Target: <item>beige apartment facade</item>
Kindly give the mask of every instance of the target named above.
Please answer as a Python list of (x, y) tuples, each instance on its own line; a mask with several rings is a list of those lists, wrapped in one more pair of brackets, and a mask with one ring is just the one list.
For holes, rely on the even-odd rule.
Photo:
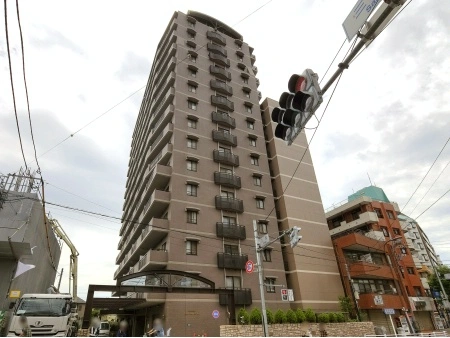
[[(252, 223), (256, 219), (260, 232), (273, 234), (278, 231), (276, 215), (267, 216), (274, 205), (269, 167), (259, 104), (260, 97), (253, 50), (236, 31), (216, 19), (197, 12), (175, 12), (158, 46), (133, 136), (123, 214), (124, 221), (120, 232), (119, 253), (116, 260), (118, 267), (114, 276), (119, 283), (129, 276), (163, 270), (185, 271), (214, 282), (216, 288), (235, 289), (235, 309), (261, 307), (257, 273), (245, 273), (245, 263), (249, 260), (256, 261)], [(230, 318), (228, 299), (215, 294), (160, 293), (126, 295), (147, 300), (138, 307), (135, 326), (150, 328), (153, 318), (162, 317), (174, 335), (188, 336), (196, 334), (219, 335), (219, 325), (236, 323), (236, 318)], [(274, 310), (288, 308), (289, 304), (281, 301), (280, 288), (274, 285), (287, 285), (280, 242), (275, 242), (264, 254), (264, 275), (267, 307)], [(156, 285), (162, 281), (148, 276), (141, 276), (132, 280), (141, 285)], [(188, 288), (198, 282), (182, 277), (177, 283)], [(220, 314), (217, 319), (212, 317), (215, 310)]]
[(338, 297), (344, 295), (341, 279), (328, 227), (310, 152), (308, 149), (300, 165), (298, 163), (306, 149), (307, 143), (306, 135), (303, 131), (291, 146), (287, 146), (284, 141), (274, 137), (275, 123), (271, 121), (271, 111), (279, 104), (274, 100), (267, 98), (261, 103), (261, 113), (264, 126), (266, 142), (274, 196), (276, 203), (276, 214), (278, 221), (279, 230), (285, 230), (297, 226), (301, 228), (302, 239), (295, 249), (290, 248), (289, 243), (283, 246), (283, 257), (285, 265), (287, 282), (288, 287), (293, 289), (295, 301), (291, 303), (291, 307), (311, 308), (317, 311), (339, 310)]

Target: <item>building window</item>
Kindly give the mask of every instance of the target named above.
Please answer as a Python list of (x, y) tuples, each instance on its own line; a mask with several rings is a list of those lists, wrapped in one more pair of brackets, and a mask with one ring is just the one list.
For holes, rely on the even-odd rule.
[(227, 289), (240, 289), (241, 287), (241, 278), (237, 276), (227, 276), (226, 278), (225, 285)]
[(378, 218), (384, 218), (381, 210), (382, 209), (374, 208), (374, 210), (376, 213)]
[(380, 228), (382, 231), (385, 237), (389, 237), (389, 235), (388, 231), (386, 227), (380, 227)]
[(266, 249), (262, 251), (263, 255), (263, 261), (265, 262), (269, 262), (273, 261), (271, 259), (271, 251), (273, 250), (269, 249)]
[(186, 255), (197, 255), (197, 246), (198, 242), (196, 241), (191, 240), (187, 240), (186, 243)]
[(394, 228), (392, 229), (394, 234), (396, 235), (400, 235), (400, 230), (396, 228)]
[(267, 293), (275, 293), (275, 278), (265, 278), (265, 282), (266, 290)]
[(188, 108), (193, 110), (197, 110), (197, 103), (192, 101), (188, 100)]
[(250, 98), (250, 92), (245, 91), (244, 94), (246, 98)]
[(197, 71), (192, 69), (189, 69), (190, 76), (196, 78)]
[(243, 83), (246, 84), (250, 83), (248, 82), (248, 78), (243, 77), (242, 80), (243, 78)]
[(392, 211), (388, 210), (386, 212), (388, 216), (388, 218), (394, 220), (395, 218), (394, 213)]
[(403, 247), (400, 249), (402, 254), (406, 255), (407, 253), (407, 249)]
[(227, 216), (223, 216), (222, 218), (222, 222), (223, 224), (232, 225), (236, 225), (236, 217)]
[(261, 222), (258, 222), (258, 232), (261, 234), (267, 234), (268, 232), (268, 223), (263, 221), (259, 221)]
[(195, 33), (191, 31), (186, 32), (188, 33), (189, 40), (190, 39), (195, 39)]
[(411, 267), (407, 267), (407, 270), (408, 274), (413, 275), (415, 274), (415, 269)]
[(198, 216), (198, 211), (192, 210), (188, 210), (187, 213), (187, 223), (196, 224), (197, 224)]
[(247, 120), (247, 128), (253, 130), (254, 130), (255, 125), (256, 124), (252, 121)]
[(187, 141), (187, 147), (193, 149), (197, 149), (197, 145), (198, 141), (195, 139), (188, 138)]
[(234, 192), (228, 191), (221, 191), (221, 197), (225, 197), (231, 199), (229, 198), (233, 198), (235, 197)]
[(197, 170), (197, 161), (191, 160), (187, 160), (187, 170), (196, 172)]
[(235, 255), (239, 255), (239, 249), (238, 245), (225, 244), (224, 247), (224, 253), (226, 254)]
[(257, 175), (253, 176), (253, 182), (255, 186), (261, 186), (262, 184), (261, 176), (255, 176)]
[(256, 156), (251, 156), (251, 164), (257, 166), (259, 166), (259, 158)]
[(195, 26), (195, 22), (189, 21), (188, 22), (188, 27), (194, 28)]
[(193, 129), (197, 129), (197, 121), (192, 119), (188, 119), (188, 127)]
[(249, 138), (249, 142), (250, 146), (256, 147), (256, 139), (254, 138)]
[(389, 280), (381, 279), (354, 279), (354, 284), (356, 291), (362, 294), (368, 293), (389, 294), (396, 294), (396, 293), (393, 281)]
[(246, 105), (245, 107), (245, 111), (248, 113), (252, 113), (252, 108), (251, 107)]
[(264, 199), (260, 198), (256, 198), (256, 207), (259, 209), (264, 209)]
[(197, 192), (198, 186), (194, 184), (189, 184), (185, 185), (187, 186), (187, 194), (188, 196), (192, 196), (196, 197), (197, 196)]
[(419, 233), (414, 233), (414, 234), (416, 238), (416, 239), (420, 239), (420, 237)]
[(356, 209), (352, 211), (351, 210), (352, 220), (354, 221), (359, 219), (359, 215), (361, 212), (362, 211), (358, 208), (359, 209)]
[(193, 85), (189, 84), (188, 87), (188, 91), (194, 93), (196, 93), (197, 87)]
[(414, 291), (416, 296), (418, 297), (422, 297), (423, 296), (422, 291), (420, 287), (414, 287)]

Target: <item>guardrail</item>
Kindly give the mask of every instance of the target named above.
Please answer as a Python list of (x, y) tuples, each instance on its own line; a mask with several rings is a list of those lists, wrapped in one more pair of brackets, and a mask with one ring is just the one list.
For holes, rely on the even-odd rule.
[(421, 333), (411, 334), (393, 334), (375, 335), (371, 335), (365, 334), (365, 337), (413, 337), (447, 337), (447, 332), (445, 331), (436, 331), (432, 332)]

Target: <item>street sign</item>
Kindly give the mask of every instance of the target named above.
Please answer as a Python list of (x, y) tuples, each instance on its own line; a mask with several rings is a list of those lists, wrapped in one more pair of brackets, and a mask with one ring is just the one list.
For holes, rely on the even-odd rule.
[(18, 290), (11, 290), (9, 294), (9, 298), (20, 298), (20, 296), (21, 292)]
[(289, 301), (288, 296), (288, 289), (281, 289), (281, 295), (282, 301)]
[(293, 300), (294, 302), (294, 296), (293, 291), (292, 289), (288, 289), (288, 301), (292, 302)]
[(377, 305), (382, 305), (384, 304), (383, 299), (381, 295), (378, 295), (374, 296), (374, 304)]
[(214, 310), (212, 313), (213, 318), (215, 319), (219, 318), (220, 314), (218, 310)]
[(444, 278), (447, 280), (450, 280), (450, 274), (444, 274)]
[(249, 260), (249, 261), (246, 262), (245, 267), (247, 273), (252, 273), (254, 270), (254, 264), (253, 262)]
[(376, 8), (380, 1), (381, 0), (358, 0), (357, 2), (343, 23), (343, 28), (348, 40), (350, 42), (367, 20), (371, 13)]
[(263, 248), (267, 245), (269, 244), (270, 240), (269, 236), (270, 235), (266, 234), (259, 239), (259, 244), (261, 248)]
[(387, 308), (383, 309), (384, 314), (389, 315), (393, 315), (395, 314), (395, 310), (390, 308)]

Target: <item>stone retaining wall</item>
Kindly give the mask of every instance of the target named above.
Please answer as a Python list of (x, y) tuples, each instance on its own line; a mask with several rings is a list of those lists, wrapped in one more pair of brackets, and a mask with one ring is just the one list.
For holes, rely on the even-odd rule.
[[(374, 327), (372, 322), (348, 322), (344, 323), (333, 323), (323, 324), (313, 323), (291, 324), (279, 324), (269, 325), (269, 335), (276, 337), (291, 337), (308, 336), (310, 330), (312, 335), (313, 336), (318, 337), (322, 336), (324, 330), (327, 336), (334, 337), (364, 337), (365, 334), (375, 334)], [(220, 337), (259, 337), (263, 336), (262, 325), (222, 325), (220, 328)]]

